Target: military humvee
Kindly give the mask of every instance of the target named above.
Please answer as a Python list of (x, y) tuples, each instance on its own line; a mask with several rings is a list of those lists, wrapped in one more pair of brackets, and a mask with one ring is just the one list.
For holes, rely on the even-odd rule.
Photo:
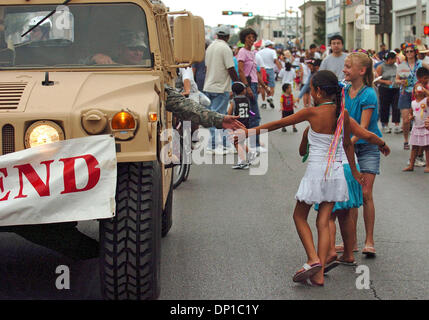
[[(38, 139), (29, 139), (30, 136), (43, 135), (42, 125), (57, 133), (43, 143), (60, 140), (103, 134), (115, 136), (118, 166), (116, 201), (116, 214), (114, 218), (100, 221), (100, 262), (102, 295), (107, 299), (156, 299), (160, 291), (160, 239), (169, 231), (172, 221), (172, 168), (164, 165), (160, 158), (160, 150), (170, 142), (160, 138), (161, 131), (172, 127), (172, 114), (166, 111), (164, 84), (174, 85), (177, 67), (204, 59), (204, 24), (202, 19), (187, 12), (169, 12), (161, 1), (153, 0), (30, 0), (2, 0), (0, 6), (0, 137), (1, 155), (33, 147)], [(181, 15), (174, 19), (174, 32), (169, 23), (171, 15)]]

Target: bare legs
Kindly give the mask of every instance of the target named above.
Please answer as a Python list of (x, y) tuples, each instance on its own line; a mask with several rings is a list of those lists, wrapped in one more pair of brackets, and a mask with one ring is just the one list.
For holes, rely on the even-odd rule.
[(376, 175), (367, 173), (363, 173), (364, 178), (366, 182), (362, 189), (363, 193), (363, 203), (364, 201), (363, 210), (364, 219), (366, 234), (365, 247), (374, 247), (374, 241), (373, 234), (374, 236), (375, 214), (375, 210), (373, 198), (373, 187)]
[[(297, 202), (294, 213), (294, 220), (298, 234), (306, 252), (308, 258), (307, 262), (309, 265), (320, 262), (324, 268), (325, 266), (330, 245), (329, 219), (334, 205), (334, 203), (324, 203), (320, 204), (319, 211), (316, 222), (318, 233), (318, 248), (316, 253), (316, 251), (311, 230), (307, 220), (311, 206), (301, 202)], [(323, 267), (320, 272), (313, 276), (312, 280), (319, 284), (323, 284), (324, 280), (323, 271)]]
[(401, 112), (403, 123), (403, 128), (404, 142), (407, 143), (408, 143), (409, 139), (410, 126), (409, 111), (410, 113), (409, 109), (402, 109)]

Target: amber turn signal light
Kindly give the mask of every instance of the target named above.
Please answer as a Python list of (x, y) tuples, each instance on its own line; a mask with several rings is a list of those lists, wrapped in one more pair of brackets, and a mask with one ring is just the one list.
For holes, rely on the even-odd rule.
[(157, 113), (155, 112), (150, 112), (149, 115), (149, 121), (152, 122), (157, 122)]
[(133, 116), (128, 112), (123, 111), (118, 113), (113, 117), (111, 122), (111, 126), (113, 130), (131, 130), (136, 128), (136, 122)]

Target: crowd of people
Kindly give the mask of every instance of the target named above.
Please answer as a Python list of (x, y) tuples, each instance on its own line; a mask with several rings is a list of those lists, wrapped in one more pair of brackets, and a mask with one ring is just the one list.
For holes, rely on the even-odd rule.
[[(340, 264), (355, 266), (354, 252), (359, 251), (356, 232), (359, 208), (363, 206), (365, 240), (361, 253), (372, 258), (376, 255), (374, 237), (375, 211), (373, 189), (376, 176), (380, 174), (380, 154), (389, 155), (390, 149), (382, 138), (382, 134), (403, 134), (404, 140), (403, 149), (411, 152), (405, 172), (413, 171), (415, 166), (426, 166), (424, 172), (429, 174), (429, 112), (428, 108), (429, 86), (429, 50), (420, 43), (404, 43), (400, 49), (390, 50), (383, 43), (379, 51), (359, 49), (352, 52), (345, 52), (343, 38), (338, 34), (329, 40), (329, 50), (324, 46), (311, 45), (308, 50), (275, 50), (273, 41), (265, 41), (262, 49), (255, 46), (258, 35), (252, 28), (243, 29), (240, 33), (240, 41), (235, 48), (228, 47), (229, 27), (219, 27), (217, 34), (219, 38), (207, 47), (204, 71), (205, 75), (203, 91), (211, 100), (210, 110), (237, 116), (246, 132), (245, 138), (258, 135), (264, 130), (272, 131), (279, 129), (286, 132), (289, 125), (297, 133), (296, 124), (307, 121), (310, 125), (304, 130), (299, 152), (309, 164), (296, 195), (297, 204), (294, 213), (294, 221), (307, 255), (307, 262), (293, 277), (294, 282), (304, 282), (310, 280), (313, 285), (324, 286), (324, 275)], [(243, 140), (235, 137), (234, 142), (239, 161), (233, 169), (248, 169), (258, 152), (267, 152), (256, 137), (255, 144), (243, 147)], [(282, 93), (279, 104), (282, 115), (280, 120), (261, 125), (258, 95), (262, 98), (261, 108), (266, 108), (265, 98), (272, 109), (276, 108), (276, 103), (273, 99), (277, 80), (281, 83)], [(317, 220), (318, 244), (316, 249), (310, 227), (307, 222), (308, 213), (313, 205), (318, 212)], [(225, 140), (219, 151), (214, 134), (210, 151), (224, 153), (229, 149)], [(343, 243), (335, 245), (336, 231), (335, 221), (338, 216)], [(294, 112), (302, 98), (303, 109)], [(198, 66), (194, 66), (194, 74), (197, 78)], [(293, 94), (294, 89), (300, 93), (296, 99)], [(393, 127), (388, 125), (391, 117)]]

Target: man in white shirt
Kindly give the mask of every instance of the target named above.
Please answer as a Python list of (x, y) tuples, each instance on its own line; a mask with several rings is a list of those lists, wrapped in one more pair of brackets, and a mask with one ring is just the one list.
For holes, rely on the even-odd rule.
[[(217, 29), (217, 39), (207, 48), (205, 61), (206, 63), (206, 74), (204, 88), (204, 92), (211, 101), (210, 110), (216, 112), (223, 114), (226, 114), (231, 90), (231, 79), (234, 81), (239, 81), (236, 71), (234, 67), (233, 54), (228, 44), (228, 42), (230, 35), (230, 27), (223, 25)], [(214, 153), (222, 153), (221, 151), (226, 148), (226, 137), (224, 137), (223, 147), (216, 148), (215, 128), (211, 128), (212, 144), (209, 146), (208, 151)]]
[(277, 54), (273, 47), (274, 43), (268, 39), (265, 43), (265, 48), (258, 52), (260, 58), (266, 71), (268, 78), (268, 85), (270, 89), (267, 100), (272, 108), (275, 108), (272, 97), (274, 96), (275, 90), (275, 74), (274, 69), (276, 65), (279, 70), (283, 69), (278, 59)]

